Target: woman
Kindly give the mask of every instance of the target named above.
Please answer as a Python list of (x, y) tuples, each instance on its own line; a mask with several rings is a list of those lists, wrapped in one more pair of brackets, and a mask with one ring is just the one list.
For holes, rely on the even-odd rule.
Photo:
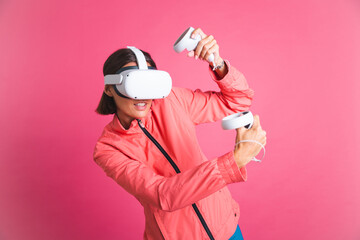
[[(233, 199), (227, 187), (228, 184), (246, 180), (247, 176), (245, 165), (260, 152), (261, 146), (254, 143), (244, 143), (236, 144), (234, 150), (209, 161), (202, 152), (196, 138), (195, 125), (206, 122), (213, 122), (233, 113), (249, 110), (253, 94), (242, 74), (220, 57), (218, 44), (214, 38), (203, 33), (201, 29), (196, 29), (191, 37), (201, 34), (202, 39), (195, 50), (188, 53), (188, 57), (204, 60), (214, 53), (217, 68), (213, 71), (212, 62), (209, 69), (213, 79), (219, 86), (221, 92), (203, 92), (174, 87), (167, 98), (152, 100), (137, 100), (126, 98), (107, 85), (97, 110), (101, 114), (114, 114), (114, 118), (105, 128), (95, 147), (94, 160), (112, 178), (127, 191), (138, 199), (144, 208), (146, 222), (145, 224), (144, 239), (243, 239), (238, 225), (239, 215), (239, 206)], [(120, 68), (137, 65), (135, 55), (128, 49), (120, 49), (111, 55), (104, 64), (103, 75), (116, 73)], [(236, 142), (246, 139), (252, 139), (266, 145), (266, 133), (261, 128), (258, 116), (255, 116), (254, 126), (248, 130), (244, 128), (237, 129)], [(157, 67), (148, 53), (143, 52), (149, 66)], [(162, 148), (162, 152), (145, 133), (145, 129)], [(173, 161), (179, 171), (174, 170), (174, 166), (168, 162)]]

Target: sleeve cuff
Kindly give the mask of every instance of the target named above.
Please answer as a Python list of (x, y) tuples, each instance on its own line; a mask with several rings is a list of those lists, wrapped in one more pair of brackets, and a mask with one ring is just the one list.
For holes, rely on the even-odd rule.
[(217, 75), (212, 69), (210, 65), (209, 66), (209, 72), (213, 80), (217, 82), (220, 81), (222, 81), (230, 75), (231, 67), (230, 62), (228, 60), (224, 60), (225, 63), (228, 69), (228, 73), (222, 78), (220, 79)]
[(228, 67), (228, 72), (222, 79), (218, 79), (218, 78), (215, 72), (214, 73), (210, 67), (209, 68), (209, 72), (214, 82), (218, 85), (221, 90), (224, 90), (228, 92), (236, 92), (249, 89), (249, 86), (246, 79), (244, 75), (234, 67), (230, 66), (229, 60), (225, 60), (225, 62)]
[(244, 167), (240, 169), (239, 168), (236, 163), (234, 158), (233, 151), (230, 152), (218, 158), (217, 164), (220, 172), (224, 179), (227, 184), (243, 181), (247, 181), (247, 172), (245, 167)]

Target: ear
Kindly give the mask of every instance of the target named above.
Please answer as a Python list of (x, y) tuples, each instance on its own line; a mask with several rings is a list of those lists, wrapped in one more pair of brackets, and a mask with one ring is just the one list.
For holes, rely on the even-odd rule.
[(104, 92), (104, 93), (110, 97), (113, 97), (113, 92), (111, 91), (112, 89), (112, 85), (105, 85)]

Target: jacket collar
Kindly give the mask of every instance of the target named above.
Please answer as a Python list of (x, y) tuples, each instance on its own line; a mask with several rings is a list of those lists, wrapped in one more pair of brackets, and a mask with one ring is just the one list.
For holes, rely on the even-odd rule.
[[(125, 129), (120, 122), (116, 114), (114, 114), (112, 122), (112, 129), (116, 132), (121, 133), (119, 134), (124, 134), (128, 135), (129, 134), (133, 134), (142, 133), (142, 131), (139, 126), (138, 123), (138, 122), (135, 118), (131, 123), (129, 129)], [(151, 127), (151, 121), (152, 109), (151, 107), (148, 113), (144, 118), (140, 118), (146, 129)]]

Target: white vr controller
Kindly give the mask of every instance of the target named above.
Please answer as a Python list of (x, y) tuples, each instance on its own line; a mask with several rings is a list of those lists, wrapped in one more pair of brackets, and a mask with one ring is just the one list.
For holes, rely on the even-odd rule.
[[(194, 50), (197, 46), (200, 40), (201, 40), (201, 36), (200, 35), (196, 35), (195, 39), (191, 38), (192, 32), (193, 34), (194, 29), (193, 27), (189, 27), (177, 40), (174, 44), (174, 46), (173, 47), (176, 52), (179, 53), (186, 49), (189, 51), (190, 51)], [(212, 62), (215, 67), (214, 58), (214, 54), (211, 54), (208, 59), (208, 60)]]
[[(249, 129), (253, 126), (254, 119), (253, 114), (249, 111), (245, 111), (247, 112), (242, 112), (230, 115), (222, 119), (222, 126), (224, 130), (236, 129), (242, 127)], [(258, 162), (261, 162), (265, 155), (265, 149), (264, 145), (259, 142), (255, 140), (248, 139), (244, 139), (237, 142), (236, 145), (241, 143), (244, 142), (251, 142), (259, 144), (262, 148), (264, 152), (262, 158), (258, 159), (254, 156), (251, 160)]]
[(222, 119), (222, 128), (225, 130), (236, 129), (242, 127), (249, 129), (252, 127), (254, 120), (253, 114), (249, 111), (245, 111), (247, 112), (242, 112), (230, 115)]

